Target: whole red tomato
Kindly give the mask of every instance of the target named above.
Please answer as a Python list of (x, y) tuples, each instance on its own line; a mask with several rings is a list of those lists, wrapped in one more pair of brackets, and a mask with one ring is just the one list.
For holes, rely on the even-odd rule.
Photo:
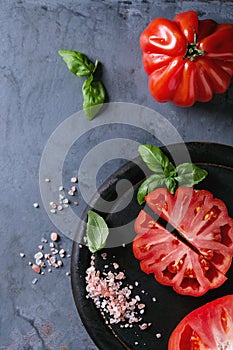
[(149, 89), (152, 95), (157, 101), (162, 102), (172, 101), (176, 105), (186, 107), (191, 106), (197, 101), (206, 102), (212, 99), (214, 93), (224, 93), (229, 87), (233, 73), (233, 24), (219, 24), (210, 19), (202, 20), (198, 20), (198, 14), (194, 11), (188, 11), (175, 16), (173, 21), (163, 18), (155, 18), (142, 33), (140, 37), (140, 43), (143, 54), (142, 60), (144, 68), (149, 77)]

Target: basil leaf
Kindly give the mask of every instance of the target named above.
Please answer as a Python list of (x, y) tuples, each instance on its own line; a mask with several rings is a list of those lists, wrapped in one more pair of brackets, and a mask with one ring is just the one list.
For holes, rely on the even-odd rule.
[(71, 50), (59, 50), (58, 52), (66, 64), (68, 68), (71, 72), (77, 76), (81, 77), (86, 76), (90, 76), (96, 69), (98, 62), (97, 60), (95, 64), (95, 66), (89, 59), (86, 55), (80, 52)]
[(162, 174), (164, 173), (165, 169), (169, 169), (169, 171), (173, 170), (174, 168), (173, 164), (170, 162), (168, 158), (158, 147), (145, 144), (146, 145), (140, 145), (138, 149), (138, 151), (141, 156), (143, 160), (146, 164), (148, 168), (154, 172)]
[(192, 163), (183, 163), (176, 167), (170, 162), (168, 158), (158, 147), (145, 144), (146, 145), (140, 145), (138, 149), (139, 153), (146, 164), (150, 170), (156, 173), (151, 176), (142, 183), (138, 190), (137, 199), (139, 204), (142, 204), (146, 195), (157, 188), (165, 185), (170, 192), (174, 195), (177, 185), (182, 186), (191, 187), (196, 184), (200, 182), (208, 175), (207, 171), (198, 167)]
[(207, 171), (196, 166), (195, 164), (191, 163), (183, 163), (176, 167), (176, 170), (177, 176), (175, 176), (175, 180), (177, 181), (179, 186), (182, 186), (191, 187), (196, 184), (200, 182), (206, 177), (208, 173)]
[(91, 75), (84, 83), (82, 88), (83, 96), (83, 108), (88, 120), (92, 120), (98, 113), (100, 110), (104, 102), (105, 98), (105, 90), (101, 82), (99, 81), (94, 81), (93, 79), (93, 75)]
[(167, 188), (171, 193), (172, 194), (174, 194), (176, 189), (177, 184), (174, 178), (170, 177), (166, 177), (168, 178), (165, 178), (165, 184)]
[(88, 211), (88, 219), (86, 233), (89, 250), (93, 253), (105, 247), (106, 242), (109, 232), (108, 226), (107, 225), (104, 219), (99, 215), (93, 211)]
[(141, 205), (145, 200), (145, 196), (149, 193), (156, 189), (156, 188), (161, 187), (163, 186), (165, 182), (165, 178), (163, 177), (159, 174), (155, 174), (153, 175), (152, 175), (143, 182), (140, 186), (138, 190), (137, 197), (138, 203)]

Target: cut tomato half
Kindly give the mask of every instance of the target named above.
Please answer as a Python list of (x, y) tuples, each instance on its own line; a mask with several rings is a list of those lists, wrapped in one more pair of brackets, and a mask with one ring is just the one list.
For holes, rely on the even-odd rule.
[(231, 264), (233, 252), (233, 220), (228, 216), (228, 212), (224, 203), (219, 199), (214, 198), (210, 192), (204, 190), (198, 191), (184, 187), (180, 187), (173, 197), (169, 191), (163, 188), (157, 189), (145, 197), (146, 201), (149, 207), (177, 230), (175, 235), (162, 226), (152, 217), (144, 211), (140, 212), (135, 223), (135, 230), (137, 235), (133, 243), (133, 250), (135, 257), (141, 261), (140, 265), (142, 270), (147, 273), (153, 273), (157, 281), (165, 285), (171, 285), (175, 291), (181, 294), (196, 296), (202, 295), (212, 288), (216, 288), (225, 282), (226, 278), (225, 274), (228, 270)]
[(217, 350), (221, 349), (226, 350), (233, 350), (233, 295), (228, 295), (210, 302), (188, 314), (178, 325), (171, 334), (168, 346), (168, 350)]

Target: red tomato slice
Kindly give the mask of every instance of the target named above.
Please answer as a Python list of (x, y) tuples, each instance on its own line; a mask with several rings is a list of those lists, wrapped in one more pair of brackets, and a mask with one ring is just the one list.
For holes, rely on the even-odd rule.
[(175, 291), (181, 294), (196, 296), (202, 295), (210, 289), (219, 287), (226, 279), (225, 274), (228, 270), (231, 264), (233, 252), (233, 220), (228, 216), (228, 212), (225, 205), (221, 200), (214, 198), (210, 192), (204, 190), (198, 191), (192, 189), (193, 188), (180, 187), (173, 197), (168, 190), (163, 188), (157, 189), (146, 196), (146, 202), (151, 209), (175, 228), (177, 232), (177, 237), (159, 224), (158, 222), (145, 212), (141, 210), (135, 223), (135, 230), (138, 236), (134, 239), (133, 246), (133, 250), (135, 257), (141, 261), (140, 265), (142, 270), (147, 273), (154, 273), (156, 280), (165, 285), (171, 285)]
[(221, 349), (226, 350), (233, 350), (233, 295), (228, 295), (210, 302), (188, 314), (178, 325), (171, 334), (168, 346), (168, 350), (217, 350)]

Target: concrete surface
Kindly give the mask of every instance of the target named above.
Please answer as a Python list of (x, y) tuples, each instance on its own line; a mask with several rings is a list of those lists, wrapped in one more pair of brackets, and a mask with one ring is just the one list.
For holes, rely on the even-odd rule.
[[(1, 190), (0, 233), (1, 237), (0, 250), (0, 350), (7, 350), (59, 350), (92, 350), (97, 349), (83, 327), (76, 310), (71, 292), (70, 277), (65, 275), (69, 268), (69, 258), (65, 259), (64, 267), (38, 277), (39, 281), (34, 286), (31, 282), (36, 275), (27, 264), (37, 251), (42, 237), (49, 237), (50, 233), (56, 229), (50, 221), (41, 203), (38, 181), (38, 172), (41, 155), (47, 140), (56, 127), (69, 116), (82, 108), (81, 88), (83, 79), (74, 77), (68, 70), (56, 52), (60, 49), (73, 49), (83, 51), (93, 60), (97, 58), (102, 64), (102, 79), (107, 89), (110, 102), (120, 101), (138, 103), (156, 110), (166, 117), (176, 128), (185, 141), (211, 141), (233, 145), (233, 120), (232, 116), (233, 96), (233, 85), (225, 95), (215, 96), (211, 103), (197, 104), (191, 108), (179, 108), (169, 104), (159, 104), (152, 99), (147, 89), (147, 78), (141, 66), (141, 54), (138, 42), (140, 33), (153, 17), (165, 17), (172, 18), (176, 13), (190, 9), (197, 10), (201, 18), (212, 18), (220, 22), (233, 22), (233, 3), (226, 1), (158, 1), (146, 0), (142, 1), (66, 0), (0, 0), (0, 155), (0, 186)], [(71, 252), (72, 241), (61, 235), (60, 245)], [(67, 177), (73, 172), (72, 163), (66, 170)], [(101, 129), (96, 134), (96, 142), (101, 141)], [(102, 173), (100, 181), (112, 170), (111, 166), (107, 171)], [(37, 210), (33, 206), (33, 202), (39, 202), (40, 206)], [(20, 258), (19, 252), (25, 252), (26, 258)]]

